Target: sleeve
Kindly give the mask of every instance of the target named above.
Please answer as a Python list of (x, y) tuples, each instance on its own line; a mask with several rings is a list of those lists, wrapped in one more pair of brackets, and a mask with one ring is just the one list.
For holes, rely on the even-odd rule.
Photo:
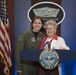
[(65, 48), (66, 50), (70, 50), (70, 49), (66, 44), (64, 39), (62, 38), (60, 38), (60, 43), (61, 47)]
[(47, 37), (45, 36), (42, 40), (40, 45), (40, 49), (43, 50), (44, 48), (44, 43)]
[(44, 47), (43, 39), (40, 45), (40, 48), (41, 50), (45, 48)]
[(22, 33), (19, 37), (17, 42), (15, 55), (16, 57), (17, 69), (18, 70), (22, 70), (22, 64), (20, 60), (20, 50), (23, 50), (24, 44), (24, 33)]

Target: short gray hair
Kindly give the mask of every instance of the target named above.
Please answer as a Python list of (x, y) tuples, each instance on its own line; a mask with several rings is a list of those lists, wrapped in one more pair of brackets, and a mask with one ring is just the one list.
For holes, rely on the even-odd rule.
[(57, 30), (57, 25), (56, 21), (55, 21), (51, 19), (51, 20), (46, 21), (45, 24), (45, 28), (49, 25), (53, 25)]

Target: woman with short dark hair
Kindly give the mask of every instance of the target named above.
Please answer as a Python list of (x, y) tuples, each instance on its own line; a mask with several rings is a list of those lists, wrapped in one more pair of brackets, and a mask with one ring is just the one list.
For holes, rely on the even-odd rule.
[(39, 49), (40, 45), (41, 42), (44, 36), (44, 35), (41, 31), (40, 33), (40, 29), (43, 27), (44, 23), (43, 20), (41, 16), (35, 16), (31, 23), (31, 29), (27, 31), (22, 33), (19, 37), (16, 48), (16, 53), (17, 67), (17, 72), (22, 75), (37, 75), (37, 63), (25, 61), (23, 62), (20, 61), (20, 50), (34, 50)]

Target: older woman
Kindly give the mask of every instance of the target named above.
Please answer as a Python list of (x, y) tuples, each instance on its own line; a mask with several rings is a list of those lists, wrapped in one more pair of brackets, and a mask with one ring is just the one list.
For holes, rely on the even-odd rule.
[[(43, 38), (41, 45), (40, 45), (40, 49), (44, 50), (43, 49), (48, 49), (48, 44), (50, 44), (50, 49), (60, 49), (60, 50), (69, 50), (69, 47), (66, 45), (66, 43), (65, 43), (64, 39), (56, 34), (56, 31), (57, 31), (57, 25), (56, 22), (54, 20), (50, 20), (45, 23), (46, 36)], [(51, 75), (61, 75), (61, 66), (59, 64), (58, 69), (56, 69), (49, 72), (51, 73)], [(59, 69), (59, 70), (58, 70)]]
[(58, 36), (57, 36), (56, 32), (57, 30), (57, 26), (55, 21), (51, 20), (50, 20), (45, 23), (46, 35), (43, 39), (41, 44), (40, 49), (48, 48), (47, 47), (46, 45), (48, 41), (51, 45), (51, 49), (62, 49), (60, 50), (64, 49), (62, 50), (68, 50), (69, 48), (66, 44), (63, 38)]

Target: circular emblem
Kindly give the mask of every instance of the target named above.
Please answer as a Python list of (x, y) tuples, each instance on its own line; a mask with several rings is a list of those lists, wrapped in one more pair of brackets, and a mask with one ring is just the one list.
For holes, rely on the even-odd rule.
[(41, 16), (43, 19), (45, 23), (46, 21), (52, 19), (56, 21), (58, 26), (64, 19), (65, 17), (65, 12), (63, 8), (58, 4), (53, 2), (45, 1), (44, 1), (42, 2), (37, 3), (30, 7), (30, 10), (29, 8), (27, 15), (28, 13), (28, 19), (31, 21), (32, 20), (34, 16)]
[(39, 62), (43, 68), (48, 69), (46, 70), (51, 70), (58, 66), (59, 60), (59, 56), (57, 52), (55, 51), (57, 50), (43, 50), (40, 55), (39, 58)]

